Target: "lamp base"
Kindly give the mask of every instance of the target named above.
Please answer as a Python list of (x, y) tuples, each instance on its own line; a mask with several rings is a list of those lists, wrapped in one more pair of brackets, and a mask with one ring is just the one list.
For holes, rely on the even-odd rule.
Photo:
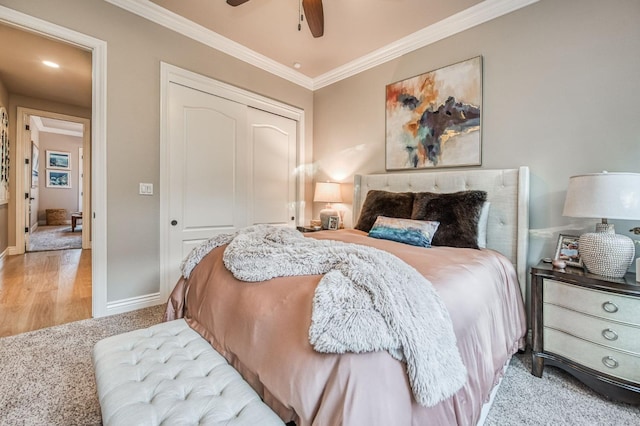
[(606, 228), (600, 232), (581, 234), (579, 241), (579, 251), (583, 262), (587, 270), (592, 273), (608, 277), (621, 278), (625, 275), (633, 260), (635, 253), (635, 247), (632, 239), (623, 235), (615, 234), (613, 225), (609, 224)]
[(329, 219), (332, 216), (338, 216), (338, 212), (335, 209), (331, 208), (325, 208), (320, 211), (320, 215), (321, 227), (324, 231), (328, 229)]

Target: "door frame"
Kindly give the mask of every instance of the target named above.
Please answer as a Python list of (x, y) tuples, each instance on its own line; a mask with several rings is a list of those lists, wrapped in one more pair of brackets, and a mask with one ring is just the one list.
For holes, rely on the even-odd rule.
[(304, 148), (304, 121), (305, 114), (304, 110), (222, 82), (214, 79), (161, 61), (160, 68), (160, 105), (161, 109), (160, 120), (160, 248), (160, 299), (166, 300), (175, 283), (170, 281), (169, 224), (169, 184), (168, 180), (169, 158), (169, 95), (169, 84), (174, 83), (230, 100), (255, 108), (291, 119), (297, 122), (297, 142), (296, 165), (297, 174), (296, 195), (296, 225), (302, 224), (305, 207), (305, 170), (302, 166), (305, 157)]
[[(106, 169), (107, 165), (106, 146), (107, 112), (107, 42), (14, 10), (0, 5), (0, 21), (43, 34), (92, 51), (92, 101), (91, 134), (91, 209), (86, 220), (91, 220), (92, 236), (92, 317), (108, 316), (107, 303), (107, 188)], [(22, 197), (15, 197), (13, 214), (22, 215), (24, 210)], [(15, 173), (16, 187), (24, 188), (22, 166), (19, 173)], [(16, 146), (15, 153), (24, 152), (23, 146)], [(8, 254), (14, 254), (18, 247), (13, 246)], [(16, 233), (24, 229), (16, 228)], [(16, 145), (22, 141), (18, 142), (16, 137)]]
[[(25, 116), (36, 116), (83, 124), (83, 129), (82, 144), (83, 152), (87, 152), (90, 154), (83, 158), (83, 164), (82, 168), (79, 172), (91, 177), (91, 166), (90, 161), (91, 155), (90, 120), (86, 118), (23, 107), (18, 106), (16, 117), (16, 151), (18, 156), (22, 151), (22, 158), (31, 160), (31, 141), (25, 141), (25, 124), (24, 120)], [(25, 218), (24, 212), (27, 208), (27, 204), (22, 197), (16, 197), (16, 211), (18, 211), (18, 200), (23, 200), (22, 207), (23, 215), (16, 214), (16, 251), (23, 250), (21, 254), (25, 252), (25, 242), (24, 232), (18, 231), (31, 225), (24, 222)], [(91, 249), (91, 221), (87, 220), (86, 226), (83, 222), (82, 233), (82, 249)], [(82, 212), (91, 212), (91, 188), (84, 179), (82, 191), (89, 196), (83, 198)], [(28, 192), (29, 186), (29, 182), (23, 179), (19, 180), (17, 178), (15, 191), (17, 195)], [(22, 161), (17, 164), (26, 164)], [(46, 178), (43, 174), (42, 179)]]

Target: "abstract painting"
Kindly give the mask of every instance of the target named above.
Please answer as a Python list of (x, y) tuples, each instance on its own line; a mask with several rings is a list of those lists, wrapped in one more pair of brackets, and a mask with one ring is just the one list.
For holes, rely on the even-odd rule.
[(482, 95), (482, 56), (470, 59), (391, 84), (386, 86), (386, 169), (390, 170), (481, 165), (481, 117)]

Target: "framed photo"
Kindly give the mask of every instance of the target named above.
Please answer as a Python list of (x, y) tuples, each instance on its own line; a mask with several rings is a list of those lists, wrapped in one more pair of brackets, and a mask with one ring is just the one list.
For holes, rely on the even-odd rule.
[(339, 226), (339, 216), (329, 216), (328, 226), (327, 229), (330, 230), (338, 230)]
[(567, 265), (577, 267), (582, 267), (583, 265), (579, 250), (579, 236), (560, 234), (558, 240), (557, 246), (554, 259), (565, 261)]
[(68, 171), (51, 170), (47, 170), (47, 181), (46, 186), (52, 188), (71, 188), (71, 181), (70, 172)]
[(481, 120), (482, 98), (482, 56), (473, 58), (394, 83), (386, 85), (386, 170), (417, 169), (481, 165)]
[(46, 169), (62, 169), (69, 170), (71, 169), (70, 158), (70, 152), (65, 152), (54, 151), (46, 150)]
[(37, 188), (39, 184), (39, 147), (32, 142), (31, 147), (31, 188)]

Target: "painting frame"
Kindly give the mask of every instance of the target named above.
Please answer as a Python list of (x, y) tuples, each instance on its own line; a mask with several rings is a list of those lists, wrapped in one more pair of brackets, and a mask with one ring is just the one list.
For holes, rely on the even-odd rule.
[(340, 217), (338, 216), (329, 216), (327, 228), (329, 230), (337, 230), (339, 229)]
[(71, 188), (71, 172), (68, 170), (46, 169), (47, 180), (46, 185), (49, 188)]
[(69, 152), (58, 151), (50, 150), (46, 150), (46, 169), (65, 170), (71, 170), (71, 156)]
[(37, 188), (39, 185), (39, 148), (32, 140), (31, 147), (31, 188)]
[(581, 268), (583, 267), (583, 263), (579, 249), (579, 236), (564, 234), (559, 234), (555, 253), (554, 260), (562, 260), (569, 266)]
[(482, 166), (482, 112), (483, 60), (482, 56), (477, 56), (386, 85), (385, 90), (385, 167), (387, 171), (472, 166)]

